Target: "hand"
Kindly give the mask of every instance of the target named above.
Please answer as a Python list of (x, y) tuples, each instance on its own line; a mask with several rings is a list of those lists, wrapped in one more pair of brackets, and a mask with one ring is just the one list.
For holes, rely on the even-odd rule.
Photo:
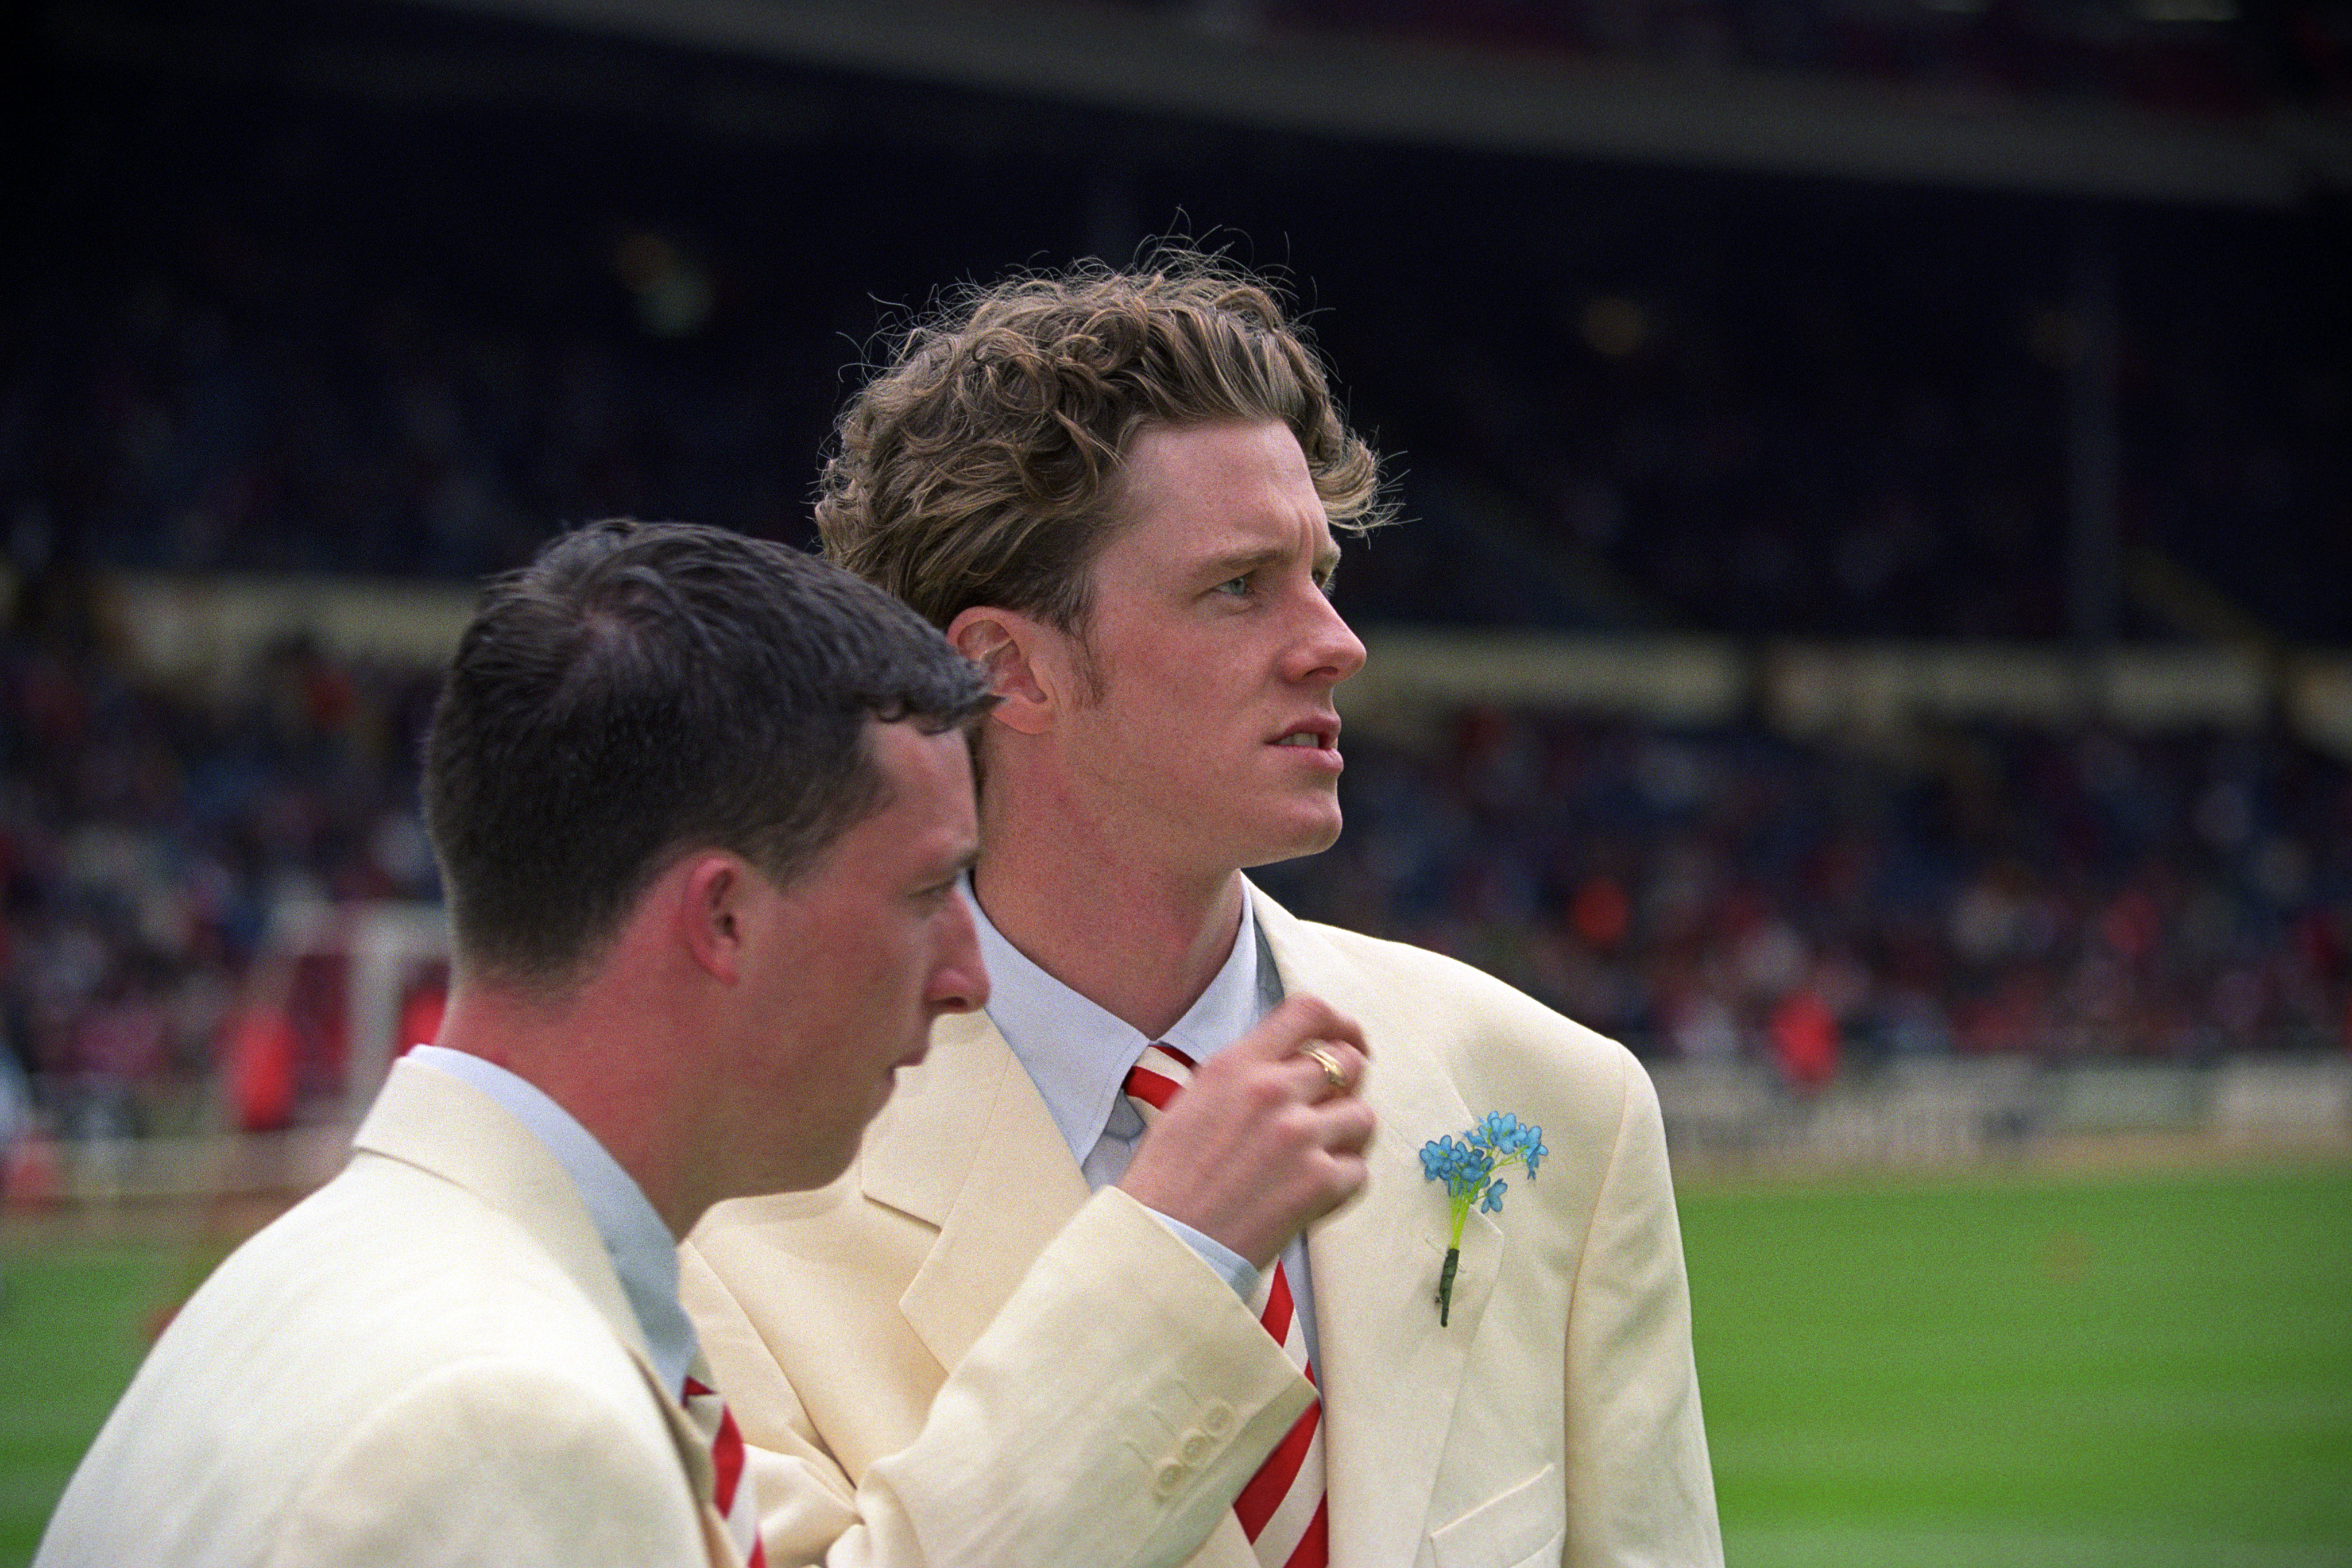
[[(1257, 1027), (1196, 1069), (1188, 1086), (1143, 1138), (1119, 1186), (1139, 1202), (1215, 1239), (1262, 1270), (1268, 1266), (1295, 1235), (1354, 1196), (1366, 1180), (1363, 1153), (1374, 1129), (1374, 1115), (1357, 1092), (1369, 1062), (1360, 1028), (1317, 998), (1292, 996)], [(1342, 1081), (1336, 1086), (1309, 1047), (1331, 1060)]]

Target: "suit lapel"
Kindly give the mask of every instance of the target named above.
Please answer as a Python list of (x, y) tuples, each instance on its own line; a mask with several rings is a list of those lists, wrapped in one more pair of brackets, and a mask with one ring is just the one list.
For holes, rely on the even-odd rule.
[(937, 1240), (899, 1300), (900, 1311), (944, 1370), (956, 1365), (1002, 1308), (1038, 1255), (1088, 1198), (1087, 1187), (1032, 1082), (984, 1012), (944, 1018), (935, 1026), (929, 1056), (921, 1066), (905, 1074), (884, 1120), (866, 1144), (859, 1177), (864, 1196), (940, 1228)]
[(1319, 996), (1361, 1024), (1371, 1056), (1363, 1093), (1379, 1119), (1365, 1190), (1358, 1200), (1309, 1232), (1308, 1253), (1322, 1364), (1333, 1562), (1407, 1563), (1415, 1561), (1467, 1356), (1496, 1281), (1504, 1237), (1489, 1216), (1474, 1213), (1465, 1228), (1447, 1327), (1440, 1328), (1433, 1295), (1449, 1239), (1450, 1210), (1442, 1186), (1425, 1180), (1418, 1155), (1423, 1142), (1469, 1127), (1473, 1114), (1433, 1055), (1398, 1044), (1418, 1032), (1409, 999), (1258, 894), (1255, 908), (1286, 993)]
[[(1028, 1074), (984, 1012), (946, 1017), (935, 1024), (928, 1057), (905, 1075), (863, 1148), (859, 1177), (863, 1196), (940, 1228), (938, 1239), (899, 1300), (902, 1314), (944, 1370), (956, 1365), (1002, 1308), (1040, 1254), (1089, 1197), (1086, 1182)], [(1187, 1568), (1256, 1568), (1256, 1558), (1236, 1519), (1229, 1511)]]

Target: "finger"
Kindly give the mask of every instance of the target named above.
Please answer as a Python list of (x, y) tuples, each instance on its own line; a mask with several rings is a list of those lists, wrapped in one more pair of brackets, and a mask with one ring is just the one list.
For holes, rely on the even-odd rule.
[(1360, 1155), (1368, 1146), (1377, 1128), (1377, 1118), (1370, 1107), (1359, 1098), (1349, 1096), (1333, 1098), (1313, 1108), (1317, 1116), (1315, 1137), (1326, 1151), (1335, 1155)]
[(1344, 1042), (1361, 1055), (1370, 1055), (1360, 1024), (1351, 1017), (1339, 1011), (1318, 998), (1303, 997), (1297, 998), (1301, 1004), (1302, 1036), (1321, 1040)]
[(1343, 1041), (1363, 1053), (1366, 1050), (1360, 1025), (1317, 998), (1300, 995), (1286, 998), (1258, 1025), (1228, 1050), (1257, 1061), (1276, 1061), (1297, 1053), (1303, 1044), (1310, 1040)]
[(1332, 1197), (1331, 1207), (1336, 1207), (1349, 1200), (1363, 1188), (1368, 1180), (1368, 1165), (1359, 1152), (1334, 1153), (1331, 1158), (1326, 1178), (1326, 1189)]

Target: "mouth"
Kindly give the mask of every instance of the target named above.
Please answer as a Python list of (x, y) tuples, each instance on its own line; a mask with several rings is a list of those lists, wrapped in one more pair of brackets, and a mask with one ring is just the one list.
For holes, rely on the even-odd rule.
[(1278, 736), (1270, 744), (1276, 747), (1321, 750), (1336, 750), (1339, 730), (1339, 722), (1336, 716), (1318, 718), (1296, 726)]

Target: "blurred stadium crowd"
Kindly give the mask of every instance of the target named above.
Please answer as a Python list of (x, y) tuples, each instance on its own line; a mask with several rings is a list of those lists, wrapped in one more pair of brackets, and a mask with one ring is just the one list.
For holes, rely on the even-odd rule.
[(782, 472), (772, 371), (700, 373), (621, 334), (501, 329), (354, 279), (341, 262), (215, 212), (191, 218), (166, 243), (174, 262), (128, 277), (51, 277), (13, 323), (6, 465), (14, 517), (13, 559), (36, 566), (55, 557), (104, 566), (473, 577), (520, 563), (556, 520), (663, 508), (769, 533), (786, 526), (813, 459), (814, 442)]
[[(818, 444), (876, 307), (983, 268), (965, 251), (920, 248), (889, 193), (930, 169), (932, 150), (879, 143), (874, 173), (802, 172), (794, 198), (814, 207), (873, 187), (830, 248), (740, 199), (782, 156), (773, 146), (699, 145), (675, 164), (618, 156), (611, 117), (495, 106), (477, 120), (123, 77), (108, 66), (57, 94), (38, 212), (58, 246), (11, 260), (0, 369), (0, 1028), (66, 1131), (183, 1125), (208, 1113), (187, 1099), (249, 1030), (239, 1002), (274, 910), (291, 903), (434, 895), (413, 784), (432, 673), (362, 664), (300, 640), (274, 643), (222, 687), (172, 685), (128, 662), (105, 580), (122, 569), (473, 579), (519, 562), (552, 526), (612, 514), (683, 517), (800, 539)], [(2126, 595), (2116, 633), (2329, 644), (2352, 640), (2352, 418), (2340, 213), (2315, 220), (2112, 213), (2089, 228), (2050, 203), (1731, 184), (1717, 176), (1545, 172), (1336, 146), (1317, 151), (1320, 198), (1243, 188), (1229, 219), (1299, 213), (1295, 264), (1358, 420), (1399, 456), (1407, 524), (1350, 550), (1339, 597), (1358, 623), (1697, 631), (1751, 638), (2066, 638), (2069, 388), (2085, 326), (2069, 294), (2084, 235), (2121, 254), (2124, 540), (2203, 591)], [(2352, 992), (2352, 769), (2281, 728), (2163, 736), (1947, 726), (1877, 741), (1801, 742), (1752, 724), (1693, 731), (1473, 707), (1414, 747), (1350, 735), (1347, 837), (1327, 855), (1266, 874), (1301, 913), (1456, 952), (1654, 1057), (1771, 1059), (1798, 1084), (1878, 1057), (1986, 1051), (2203, 1059), (2231, 1051), (2343, 1048)], [(1748, 61), (2161, 95), (2207, 107), (2346, 101), (2344, 38), (2326, 6), (2275, 5), (2244, 25), (2163, 32), (2152, 16), (2054, 43), (2049, 5), (1874, 8), (1836, 1), (1446, 5), (1272, 0), (1211, 9), (1249, 26), (1334, 26), (1639, 55), (1707, 37)], [(1025, 153), (974, 175), (1010, 235)], [(1421, 221), (1394, 225), (1366, 193), (1391, 184)], [(1038, 253), (1008, 238), (987, 271)]]
[(254, 1027), (239, 996), (278, 909), (290, 904), (432, 896), (437, 879), (415, 808), (416, 746), (436, 680), (431, 671), (357, 668), (299, 642), (275, 646), (217, 697), (144, 681), (106, 653), (76, 606), (26, 605), (0, 652), (0, 1023), (61, 1132), (80, 1136), (200, 1126), (223, 1109), (263, 1124), (282, 1122), (300, 1101), (333, 1094), (341, 1041), (325, 1037), (334, 1015), (312, 1009), (298, 1021), (315, 1035), (257, 1071), (307, 1074), (308, 1081), (229, 1086), (247, 1103), (233, 1108), (209, 1101), (216, 1071)]
[(1460, 713), (1442, 744), (1427, 750), (1350, 745), (1348, 832), (1333, 852), (1267, 874), (1294, 908), (1463, 956), (1656, 1058), (1770, 1060), (1799, 1085), (1893, 1056), (1997, 1052), (2204, 1061), (2231, 1050), (2337, 1050), (2345, 1043), (2352, 899), (2352, 771), (2282, 734), (2159, 737), (2009, 727), (1946, 727), (1879, 748), (1799, 744), (1748, 727), (1684, 731), (1478, 708)]
[[(1350, 738), (1347, 835), (1333, 852), (1263, 874), (1301, 913), (1444, 950), (1479, 964), (1654, 1058), (1771, 1061), (1801, 1087), (1889, 1057), (1994, 1052), (2206, 1061), (2230, 1051), (2342, 1049), (2352, 992), (2352, 770), (2281, 733), (2171, 737), (1948, 726), (1880, 750), (1794, 742), (1747, 726), (1685, 731), (1475, 707), (1425, 747)], [(89, 1133), (185, 1124), (210, 1109), (178, 1101), (237, 1049), (239, 988), (280, 903), (432, 896), (435, 880), (414, 806), (415, 750), (432, 683), (428, 673), (352, 667), (299, 644), (278, 645), (223, 699), (145, 685), (99, 656), (45, 645), (18, 632), (0, 666), (0, 727), (9, 737), (0, 784), (0, 1017), (65, 1128)], [(331, 1012), (299, 1017), (297, 1096), (331, 1097), (342, 1044)], [(268, 1123), (292, 1109), (258, 1110), (237, 1084), (237, 1114)]]

